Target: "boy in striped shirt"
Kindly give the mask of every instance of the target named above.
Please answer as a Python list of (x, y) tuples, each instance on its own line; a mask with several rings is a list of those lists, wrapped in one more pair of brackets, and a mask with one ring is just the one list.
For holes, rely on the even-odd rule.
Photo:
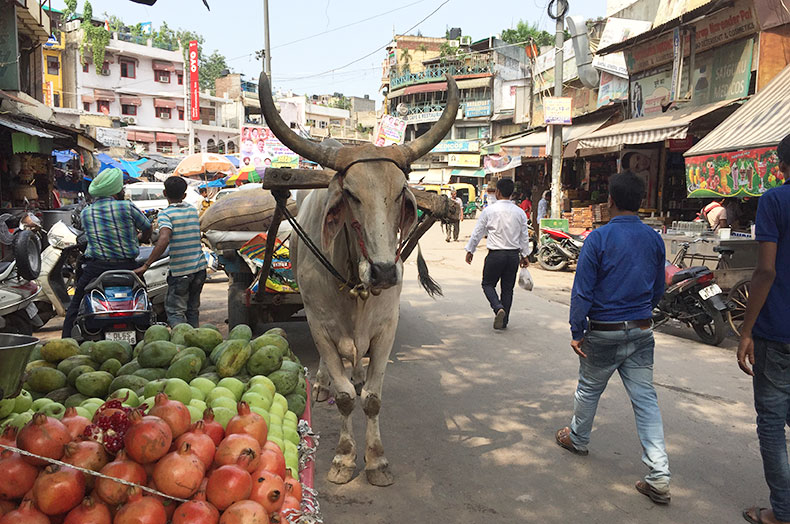
[(185, 322), (197, 328), (199, 324), (200, 297), (206, 277), (206, 261), (202, 251), (199, 220), (197, 209), (183, 201), (186, 194), (187, 185), (183, 178), (171, 175), (164, 183), (164, 194), (170, 205), (158, 213), (159, 238), (154, 249), (145, 264), (134, 271), (141, 277), (154, 261), (159, 258), (170, 245), (170, 270), (167, 278), (168, 290), (165, 305), (168, 323), (171, 327)]

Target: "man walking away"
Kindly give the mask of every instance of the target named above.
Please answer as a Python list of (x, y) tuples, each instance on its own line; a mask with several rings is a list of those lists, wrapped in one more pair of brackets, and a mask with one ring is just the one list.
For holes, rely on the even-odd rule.
[[(744, 519), (754, 523), (790, 522), (790, 473), (785, 436), (785, 426), (790, 408), (790, 301), (790, 184), (786, 182), (783, 186), (771, 189), (760, 197), (756, 220), (756, 239), (759, 243), (757, 267), (752, 277), (749, 297), (737, 356), (740, 368), (753, 377), (754, 404), (757, 415), (757, 429), (765, 476), (770, 492), (770, 510), (754, 507), (743, 512)], [(778, 146), (779, 167), (786, 180), (790, 180), (790, 134)]]
[[(510, 198), (514, 189), (514, 182), (510, 179), (500, 179), (496, 186), (496, 202), (483, 210), (466, 247), (466, 263), (471, 264), (474, 252), (484, 235), (487, 235), (487, 244), (488, 254), (485, 259), (482, 282), (483, 291), (495, 315), (494, 329), (503, 329), (508, 325), (518, 267), (528, 267), (528, 257), (531, 253), (528, 225), (526, 215)], [(500, 283), (500, 296), (496, 291), (496, 284)]]
[(75, 285), (75, 291), (67, 310), (63, 325), (62, 338), (72, 337), (72, 331), (87, 285), (106, 271), (115, 270), (133, 270), (136, 266), (135, 258), (139, 255), (138, 230), (142, 233), (141, 239), (146, 242), (151, 236), (151, 225), (143, 213), (129, 200), (124, 200), (123, 185), (123, 172), (119, 169), (113, 168), (102, 171), (91, 183), (88, 192), (96, 200), (81, 212), (81, 222), (87, 241), (84, 259), (84, 263)]
[(661, 416), (653, 383), (654, 341), (652, 330), (652, 311), (664, 292), (665, 247), (659, 235), (639, 220), (637, 213), (645, 193), (644, 183), (633, 173), (621, 173), (611, 176), (609, 188), (609, 203), (613, 217), (609, 224), (592, 232), (584, 243), (578, 264), (572, 292), (570, 316), (572, 339), (571, 346), (580, 359), (579, 381), (575, 395), (571, 425), (556, 432), (556, 441), (561, 447), (580, 455), (588, 455), (587, 448), (599, 399), (613, 373), (618, 371), (633, 406), (638, 434), (643, 450), (642, 461), (651, 470), (644, 480), (636, 483), (636, 489), (657, 504), (670, 503), (670, 477)]
[(455, 220), (449, 220), (446, 226), (446, 242), (451, 242), (451, 235), (453, 241), (458, 241), (460, 223), (463, 219), (463, 213), (464, 205), (462, 200), (457, 195), (457, 191), (452, 188), (451, 194), (451, 198), (459, 207), (459, 213)]
[(170, 271), (167, 279), (168, 289), (165, 305), (168, 323), (171, 327), (181, 323), (187, 322), (194, 327), (198, 327), (199, 321), (200, 296), (206, 279), (206, 261), (202, 251), (198, 213), (195, 207), (183, 202), (186, 195), (187, 184), (182, 177), (172, 176), (165, 180), (164, 194), (169, 203), (168, 207), (158, 213), (160, 232), (158, 241), (148, 260), (134, 272), (142, 275), (164, 252), (170, 245)]

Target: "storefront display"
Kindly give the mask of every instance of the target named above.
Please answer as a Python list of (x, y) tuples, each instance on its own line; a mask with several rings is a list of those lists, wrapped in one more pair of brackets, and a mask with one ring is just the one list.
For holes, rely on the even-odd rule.
[(759, 196), (771, 188), (779, 186), (785, 182), (783, 173), (779, 170), (779, 161), (774, 147), (747, 150), (690, 157), (686, 159), (686, 181), (689, 198), (718, 197), (736, 197)]

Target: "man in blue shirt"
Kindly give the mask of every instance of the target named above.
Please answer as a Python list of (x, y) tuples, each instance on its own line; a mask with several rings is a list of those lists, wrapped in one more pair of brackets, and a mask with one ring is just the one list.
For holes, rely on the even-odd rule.
[(637, 213), (645, 193), (644, 182), (632, 173), (621, 173), (611, 176), (609, 187), (609, 204), (613, 217), (609, 224), (592, 232), (587, 238), (582, 249), (573, 286), (570, 315), (572, 338), (571, 346), (580, 359), (579, 381), (574, 399), (574, 411), (570, 426), (556, 432), (556, 441), (561, 447), (580, 455), (588, 455), (587, 448), (599, 399), (613, 373), (619, 373), (633, 406), (637, 429), (643, 451), (642, 461), (650, 468), (649, 474), (634, 487), (657, 504), (670, 503), (670, 476), (661, 416), (653, 383), (654, 340), (652, 330), (652, 311), (665, 291), (665, 248), (659, 235), (639, 220)]
[[(757, 267), (753, 273), (737, 357), (740, 368), (753, 377), (754, 402), (757, 415), (757, 430), (766, 481), (770, 491), (770, 509), (754, 507), (742, 512), (747, 521), (758, 523), (790, 522), (790, 473), (785, 436), (785, 426), (790, 419), (790, 300), (790, 200), (790, 184), (786, 184), (770, 190), (760, 197), (756, 221), (756, 239), (759, 243)], [(790, 134), (781, 141), (777, 149), (781, 172), (790, 180)]]

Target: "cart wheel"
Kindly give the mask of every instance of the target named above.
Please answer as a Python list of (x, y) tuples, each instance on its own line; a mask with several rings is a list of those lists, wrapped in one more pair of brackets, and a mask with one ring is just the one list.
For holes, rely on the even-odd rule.
[(744, 321), (746, 308), (749, 299), (750, 279), (744, 279), (734, 285), (728, 293), (728, 300), (732, 305), (732, 309), (727, 312), (727, 319), (731, 327), (736, 334), (740, 337), (740, 331)]

